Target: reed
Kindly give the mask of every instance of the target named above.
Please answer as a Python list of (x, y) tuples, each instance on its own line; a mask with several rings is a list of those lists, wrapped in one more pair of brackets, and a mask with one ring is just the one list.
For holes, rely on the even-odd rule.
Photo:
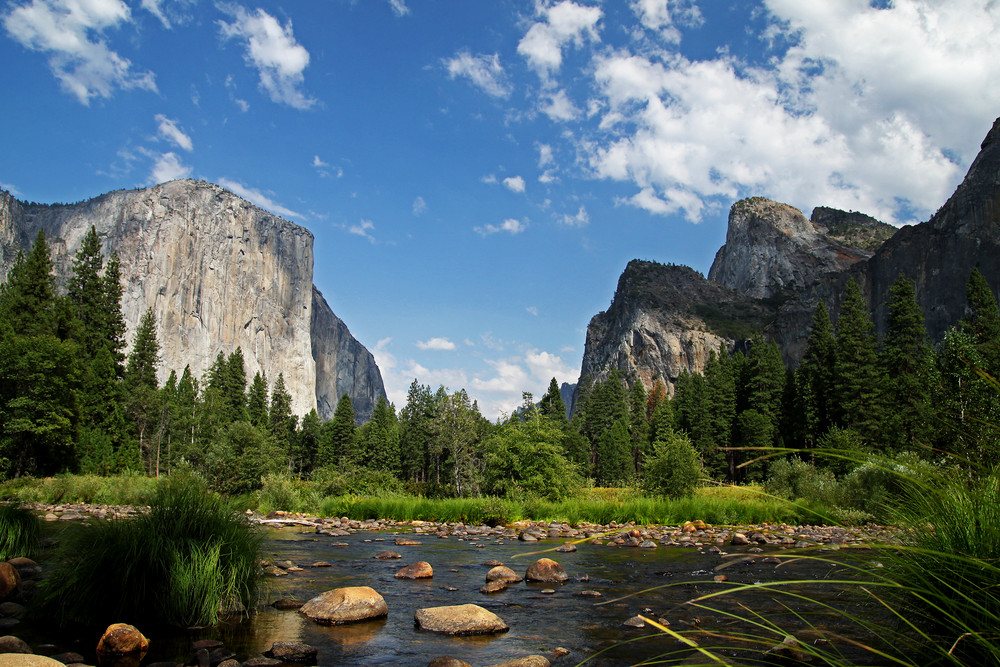
[(5, 561), (15, 557), (30, 557), (38, 547), (39, 539), (39, 520), (33, 512), (17, 503), (0, 503), (0, 561)]
[(221, 498), (209, 492), (202, 480), (182, 474), (159, 484), (149, 511), (136, 517), (76, 526), (63, 533), (53, 566), (39, 588), (42, 614), (60, 624), (105, 625), (110, 622), (163, 623), (180, 627), (216, 624), (221, 614), (254, 608), (261, 585), (259, 562), (262, 536), (246, 519)]

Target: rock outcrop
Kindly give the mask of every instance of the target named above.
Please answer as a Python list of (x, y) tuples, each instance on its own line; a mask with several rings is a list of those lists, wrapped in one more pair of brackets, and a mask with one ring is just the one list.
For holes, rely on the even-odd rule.
[(122, 305), (130, 340), (146, 308), (154, 309), (162, 358), (161, 379), (187, 365), (199, 377), (221, 352), (227, 354), (241, 346), (249, 377), (260, 369), (272, 383), (281, 372), (293, 400), (293, 412), (302, 415), (315, 407), (323, 417), (331, 417), (339, 395), (350, 394), (359, 419), (367, 418), (384, 388), (375, 360), (334, 314), (313, 284), (313, 236), (309, 231), (257, 207), (215, 184), (181, 179), (142, 190), (112, 192), (81, 203), (69, 205), (28, 205), (0, 191), (0, 275), (6, 276), (19, 250), (27, 250), (42, 228), (51, 246), (58, 283), (64, 284), (81, 241), (93, 224), (100, 236), (105, 254), (119, 253), (124, 284)]
[(786, 362), (793, 366), (801, 357), (817, 303), (824, 301), (835, 319), (846, 282), (853, 276), (870, 302), (877, 330), (884, 331), (890, 287), (901, 273), (915, 282), (929, 335), (936, 341), (965, 314), (965, 290), (971, 269), (977, 266), (995, 290), (1000, 282), (1000, 118), (982, 143), (981, 151), (953, 195), (929, 221), (897, 230), (864, 214), (817, 207), (808, 221), (796, 208), (761, 198), (746, 199), (732, 206), (726, 243), (717, 254), (707, 280), (689, 268), (632, 261), (621, 276), (611, 308), (591, 319), (580, 376), (602, 381), (613, 368), (639, 378), (648, 390), (659, 376), (672, 391), (671, 382), (683, 371), (701, 373), (710, 352), (722, 345), (735, 350), (751, 331), (761, 331), (779, 344)]

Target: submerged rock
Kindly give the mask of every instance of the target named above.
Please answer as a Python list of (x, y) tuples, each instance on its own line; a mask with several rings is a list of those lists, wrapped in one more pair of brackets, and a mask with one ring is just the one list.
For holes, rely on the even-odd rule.
[(304, 643), (298, 642), (274, 642), (270, 650), (264, 654), (269, 657), (286, 662), (309, 663), (314, 663), (318, 652), (316, 648)]
[(523, 579), (511, 569), (508, 567), (501, 565), (497, 565), (488, 571), (486, 575), (486, 579), (488, 582), (493, 581), (501, 581), (509, 583), (519, 582)]
[(476, 635), (501, 633), (509, 630), (509, 626), (497, 615), (477, 605), (469, 604), (425, 608), (416, 610), (414, 617), (418, 629), (425, 631), (453, 635)]
[(388, 609), (383, 597), (372, 588), (365, 586), (333, 589), (311, 599), (300, 608), (300, 612), (318, 624), (325, 625), (336, 625), (371, 620), (387, 616)]
[(528, 567), (524, 579), (528, 581), (554, 583), (561, 583), (568, 580), (568, 576), (562, 566), (554, 560), (543, 557)]
[(425, 561), (418, 561), (399, 570), (394, 576), (400, 579), (425, 579), (433, 577), (433, 569), (431, 565)]

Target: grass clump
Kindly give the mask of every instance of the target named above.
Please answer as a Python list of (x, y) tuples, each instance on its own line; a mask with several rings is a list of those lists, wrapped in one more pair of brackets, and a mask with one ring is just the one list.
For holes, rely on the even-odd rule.
[(0, 561), (5, 561), (15, 557), (30, 557), (37, 548), (39, 539), (39, 522), (37, 516), (30, 510), (16, 502), (0, 504)]
[(262, 535), (222, 498), (209, 492), (203, 480), (191, 475), (174, 475), (159, 485), (148, 512), (135, 517), (68, 528), (56, 553), (56, 562), (39, 588), (43, 613), (60, 624), (105, 625), (110, 622), (163, 623), (180, 627), (215, 624), (221, 614), (246, 610), (255, 606), (261, 583), (259, 563)]

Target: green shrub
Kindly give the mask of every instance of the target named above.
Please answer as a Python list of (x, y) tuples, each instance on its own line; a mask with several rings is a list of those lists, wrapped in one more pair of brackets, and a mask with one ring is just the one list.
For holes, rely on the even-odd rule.
[(366, 496), (375, 495), (400, 494), (404, 488), (403, 483), (390, 472), (382, 470), (372, 470), (367, 468), (346, 464), (338, 466), (330, 466), (317, 469), (313, 472), (312, 479), (318, 486), (317, 492), (321, 497), (351, 494)]
[(181, 627), (216, 623), (221, 612), (254, 608), (261, 583), (259, 561), (262, 535), (223, 499), (209, 492), (204, 481), (191, 475), (173, 475), (160, 484), (148, 512), (132, 518), (74, 526), (63, 534), (54, 564), (39, 588), (41, 612), (61, 625), (72, 623), (102, 626), (118, 621), (134, 623), (166, 623)]
[(781, 498), (834, 507), (840, 499), (840, 488), (834, 473), (828, 469), (819, 467), (795, 457), (780, 459), (772, 462), (769, 468), (769, 477), (765, 484), (767, 492)]
[(653, 450), (651, 456), (647, 461), (642, 487), (649, 492), (671, 498), (679, 498), (691, 495), (699, 483), (702, 476), (702, 467), (697, 451), (685, 434), (670, 430), (653, 444)]
[(5, 561), (15, 557), (30, 557), (38, 545), (39, 531), (40, 525), (37, 516), (30, 510), (15, 502), (0, 504), (0, 561)]

